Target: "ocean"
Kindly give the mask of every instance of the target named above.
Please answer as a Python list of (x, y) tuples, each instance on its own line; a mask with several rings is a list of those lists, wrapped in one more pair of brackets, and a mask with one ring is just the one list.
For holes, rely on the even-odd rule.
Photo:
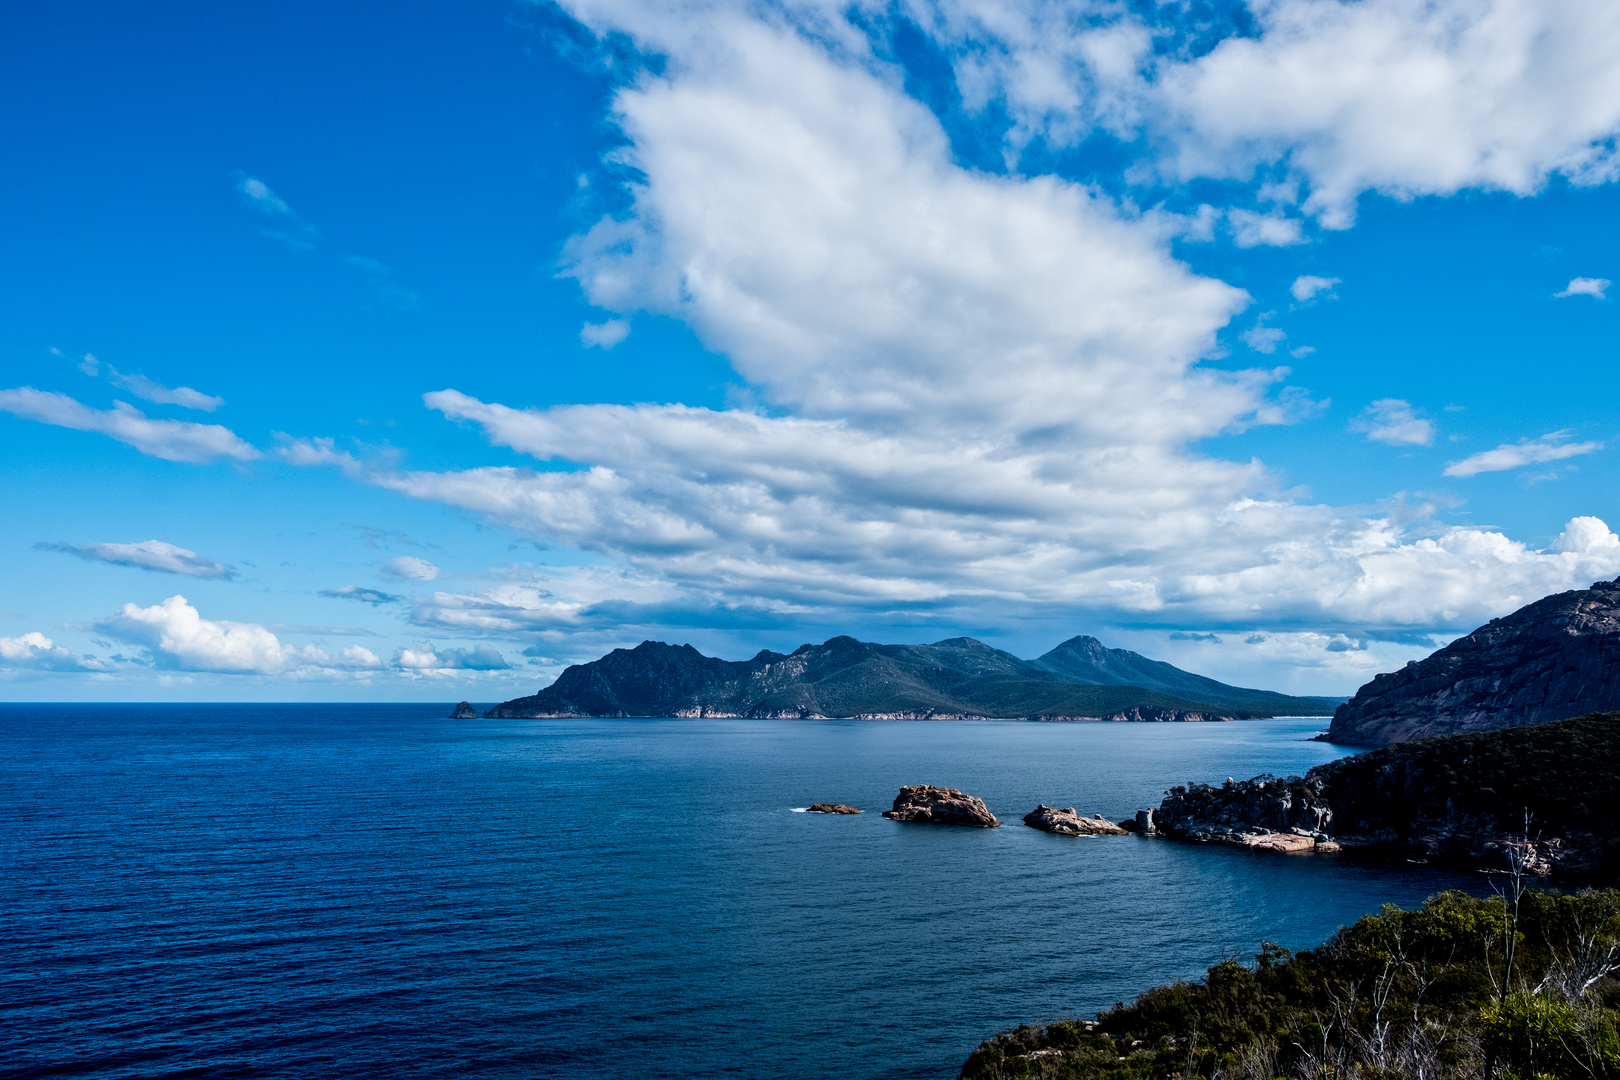
[[(1170, 784), (1299, 772), (1343, 753), (1311, 739), (1322, 719), (1196, 724), (686, 720), (447, 720), (448, 705), (52, 705), (0, 704), (0, 1076), (201, 1077), (950, 1078), (979, 1041), (1014, 1024), (1090, 1015), (1161, 981), (1195, 977), (1224, 957), (1249, 957), (1264, 939), (1303, 949), (1385, 902), (1410, 905), (1445, 887), (1487, 891), (1481, 876), (1425, 866), (1255, 853), (1135, 837), (1058, 838), (1021, 825), (1038, 801), (1121, 818), (1157, 803)], [(994, 830), (901, 825), (880, 817), (903, 783), (954, 786), (981, 797), (1006, 824)], [(851, 803), (867, 813), (837, 817), (797, 812), (815, 800)]]

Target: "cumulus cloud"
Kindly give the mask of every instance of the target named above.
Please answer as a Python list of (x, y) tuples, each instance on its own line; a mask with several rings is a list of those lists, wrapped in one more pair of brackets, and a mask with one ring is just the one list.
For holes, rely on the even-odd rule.
[(1604, 443), (1596, 441), (1573, 443), (1568, 441), (1571, 433), (1565, 429), (1511, 444), (1501, 444), (1495, 449), (1474, 454), (1451, 464), (1444, 471), (1445, 476), (1465, 478), (1488, 472), (1506, 471), (1534, 464), (1542, 464), (1587, 454), (1603, 449)]
[(435, 580), (440, 574), (440, 568), (428, 560), (413, 556), (404, 555), (396, 557), (383, 564), (380, 571), (383, 576), (394, 580), (425, 581)]
[(1218, 371), (1201, 364), (1248, 296), (1171, 258), (1166, 221), (1054, 177), (1000, 176), (958, 168), (939, 122), (861, 52), (861, 35), (824, 10), (815, 38), (723, 8), (655, 9), (607, 1), (571, 7), (602, 32), (626, 31), (669, 63), (616, 93), (614, 113), (629, 142), (616, 158), (635, 171), (625, 212), (602, 219), (567, 247), (565, 267), (595, 306), (627, 316), (642, 310), (680, 318), (733, 363), (762, 409), (584, 405), (522, 410), (443, 389), (424, 399), (448, 417), (481, 425), (489, 442), (575, 469), (492, 467), (430, 473), (356, 459), (318, 441), (287, 443), (288, 460), (329, 465), (405, 495), (471, 510), (516, 533), (593, 552), (627, 573), (617, 596), (567, 581), (465, 594), (437, 593), (412, 609), (420, 623), (461, 630), (550, 632), (599, 619), (725, 619), (1002, 621), (1058, 611), (1184, 626), (1310, 624), (1329, 635), (1360, 627), (1452, 625), (1500, 614), (1538, 595), (1620, 572), (1620, 557), (1606, 550), (1536, 551), (1497, 532), (1442, 527), (1421, 507), (1371, 515), (1293, 501), (1261, 463), (1226, 461), (1191, 448), (1228, 431), (1298, 419), (1312, 410), (1298, 388), (1276, 389), (1287, 371)]
[(260, 453), (225, 427), (185, 421), (151, 419), (124, 402), (116, 402), (111, 410), (93, 409), (64, 394), (24, 387), (0, 391), (0, 409), (23, 418), (70, 429), (99, 432), (151, 456), (178, 462), (204, 463), (223, 458), (245, 461), (261, 457)]
[(428, 674), (455, 671), (483, 671), (506, 670), (511, 667), (498, 650), (488, 645), (478, 645), (470, 649), (436, 649), (431, 642), (417, 644), (414, 649), (401, 649), (394, 660), (395, 666), (405, 671)]
[(253, 675), (303, 675), (377, 670), (383, 663), (368, 649), (351, 645), (334, 654), (311, 644), (301, 647), (283, 645), (272, 631), (259, 624), (207, 619), (180, 594), (145, 609), (127, 602), (117, 614), (96, 624), (100, 632), (144, 649), (148, 660), (158, 668), (182, 671)]
[(39, 632), (29, 632), (17, 637), (0, 636), (0, 668), (45, 671), (105, 671), (109, 665), (93, 657), (76, 654), (57, 644)]
[(1330, 290), (1335, 285), (1340, 283), (1340, 279), (1309, 275), (1298, 276), (1290, 287), (1290, 291), (1296, 302), (1307, 303), (1326, 291), (1330, 299), (1333, 295)]
[(608, 349), (621, 342), (627, 337), (630, 331), (629, 320), (617, 319), (598, 324), (586, 323), (579, 334), (583, 345)]
[(376, 605), (399, 602), (403, 597), (373, 589), (352, 585), (319, 591), (318, 595), (330, 598), (350, 599)]
[[(1098, 131), (1148, 144), (1158, 171), (1170, 180), (1287, 178), (1271, 191), (1300, 190), (1301, 208), (1332, 229), (1350, 225), (1359, 193), (1375, 190), (1400, 199), (1476, 188), (1532, 194), (1558, 173), (1577, 183), (1605, 183), (1616, 176), (1615, 136), (1620, 130), (1620, 73), (1612, 61), (1620, 45), (1620, 12), (1605, 0), (1279, 0), (1247, 7), (1253, 25), (1243, 34), (1231, 30), (1211, 47), (1193, 40), (1210, 26), (1186, 21), (1182, 5), (1136, 7), (1085, 0), (987, 5), (968, 0), (912, 0), (907, 8), (952, 58), (968, 108), (1005, 107), (1014, 121), (1007, 140), (1014, 150), (1037, 139), (1065, 146)], [(575, 6), (594, 13), (610, 8), (608, 0), (576, 0)]]
[(1434, 421), (1420, 416), (1409, 402), (1399, 399), (1388, 398), (1374, 401), (1350, 424), (1351, 430), (1365, 434), (1369, 440), (1396, 446), (1428, 446), (1434, 441)]
[(1554, 294), (1557, 298), (1565, 298), (1575, 296), (1590, 296), (1600, 299), (1606, 299), (1606, 291), (1611, 284), (1610, 279), (1578, 277), (1571, 280), (1564, 290)]
[(137, 543), (97, 543), (79, 546), (65, 543), (35, 543), (35, 549), (63, 552), (88, 560), (200, 578), (230, 580), (235, 572), (223, 564), (199, 555), (193, 551), (159, 540), (149, 540)]

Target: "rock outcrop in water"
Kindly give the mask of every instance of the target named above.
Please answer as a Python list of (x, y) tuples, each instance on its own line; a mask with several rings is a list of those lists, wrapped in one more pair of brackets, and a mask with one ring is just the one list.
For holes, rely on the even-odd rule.
[[(731, 662), (705, 656), (690, 646), (648, 642), (566, 669), (553, 685), (536, 694), (497, 705), (487, 715), (498, 717), (587, 716), (928, 719), (1033, 718), (1053, 720), (1172, 721), (1225, 720), (1287, 714), (1326, 715), (1339, 700), (1295, 697), (1227, 686), (1121, 650), (1105, 650), (1091, 638), (1075, 638), (1035, 661), (1026, 661), (967, 637), (924, 645), (879, 645), (837, 636), (818, 646), (805, 645), (788, 655), (764, 650), (750, 660)], [(1184, 698), (1157, 687), (1186, 685), (1200, 696)], [(1119, 682), (1138, 669), (1142, 683)]]
[(1492, 732), (1452, 735), (1394, 745), (1318, 766), (1303, 777), (1258, 777), (1246, 781), (1172, 788), (1146, 824), (1175, 839), (1222, 842), (1275, 850), (1344, 850), (1503, 869), (1518, 857), (1532, 874), (1609, 883), (1620, 879), (1620, 711)]
[(1335, 712), (1325, 740), (1354, 745), (1379, 745), (1432, 736), (1536, 724), (1620, 707), (1620, 584), (1619, 580), (1548, 597), (1482, 627), (1399, 671), (1377, 676)]
[(1082, 835), (1127, 835), (1128, 830), (1099, 815), (1089, 817), (1078, 814), (1074, 808), (1058, 809), (1039, 804), (1036, 809), (1023, 817), (1024, 824), (1054, 834), (1077, 836)]
[(474, 719), (479, 717), (478, 711), (468, 701), (462, 701), (455, 708), (450, 716), (453, 719)]
[(859, 809), (842, 803), (814, 803), (807, 809), (810, 812), (839, 815), (852, 815), (864, 813)]
[(980, 799), (965, 794), (959, 790), (928, 785), (902, 786), (891, 810), (882, 812), (884, 817), (903, 822), (990, 828), (999, 827), (1001, 823)]

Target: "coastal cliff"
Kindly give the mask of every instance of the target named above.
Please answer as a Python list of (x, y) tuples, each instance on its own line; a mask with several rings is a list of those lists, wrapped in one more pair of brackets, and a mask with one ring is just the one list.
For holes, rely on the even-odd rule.
[[(1339, 700), (1295, 697), (1221, 684), (1123, 650), (1107, 650), (1091, 638), (1074, 638), (1036, 660), (1027, 661), (969, 638), (952, 638), (929, 645), (881, 645), (841, 636), (785, 654), (765, 650), (745, 662), (709, 658), (690, 646), (648, 642), (566, 669), (553, 685), (536, 694), (502, 703), (485, 714), (492, 717), (647, 716), (784, 718), (957, 719), (1006, 718), (1127, 721), (1217, 721), (1280, 715), (1325, 715)], [(1197, 697), (1181, 697), (1157, 687), (1196, 690)], [(1139, 676), (1142, 682), (1127, 685), (1119, 680)]]
[(1620, 707), (1620, 584), (1619, 580), (1550, 596), (1497, 619), (1399, 671), (1377, 676), (1335, 711), (1325, 740), (1350, 745), (1381, 745), (1432, 736), (1536, 724)]
[(1391, 746), (1317, 766), (1303, 777), (1262, 777), (1216, 785), (1197, 784), (1173, 788), (1144, 824), (1175, 839), (1222, 842), (1280, 850), (1347, 850), (1503, 868), (1518, 854), (1531, 874), (1589, 881), (1620, 881), (1620, 711), (1501, 731), (1446, 736)]

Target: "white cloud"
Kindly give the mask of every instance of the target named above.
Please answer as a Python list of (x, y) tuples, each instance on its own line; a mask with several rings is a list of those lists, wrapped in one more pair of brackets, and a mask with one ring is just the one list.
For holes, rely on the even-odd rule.
[(1351, 430), (1365, 434), (1369, 440), (1396, 446), (1426, 446), (1432, 444), (1435, 434), (1433, 421), (1418, 415), (1409, 402), (1399, 399), (1388, 398), (1372, 402), (1350, 425)]
[(279, 197), (261, 180), (250, 177), (242, 177), (237, 188), (247, 199), (250, 206), (261, 211), (276, 215), (297, 218), (298, 216), (287, 203)]
[(51, 671), (105, 671), (108, 665), (92, 657), (75, 654), (38, 632), (29, 632), (17, 637), (0, 637), (0, 668)]
[(1330, 290), (1335, 285), (1340, 283), (1340, 279), (1309, 275), (1298, 276), (1290, 287), (1291, 294), (1298, 303), (1309, 302), (1323, 292), (1327, 292), (1330, 299), (1333, 295)]
[(296, 676), (340, 672), (362, 672), (381, 668), (381, 661), (368, 649), (351, 645), (334, 654), (311, 644), (301, 647), (283, 645), (272, 631), (259, 624), (205, 619), (182, 595), (176, 595), (146, 609), (127, 602), (118, 614), (96, 624), (99, 630), (120, 640), (142, 647), (155, 667), (173, 670), (233, 674)]
[(1501, 444), (1495, 449), (1474, 454), (1460, 461), (1451, 464), (1443, 471), (1446, 476), (1465, 478), (1488, 472), (1508, 471), (1528, 465), (1548, 463), (1594, 452), (1603, 449), (1604, 444), (1596, 441), (1568, 443), (1569, 431), (1558, 431), (1514, 444)]
[(382, 565), (380, 571), (383, 576), (394, 580), (427, 581), (435, 580), (440, 575), (440, 568), (431, 562), (418, 557), (405, 555), (396, 557)]
[(1273, 354), (1281, 342), (1285, 340), (1286, 334), (1283, 330), (1265, 325), (1264, 320), (1273, 313), (1268, 312), (1259, 319), (1254, 326), (1240, 335), (1241, 339), (1252, 348), (1263, 354)]
[(1611, 284), (1610, 279), (1578, 277), (1571, 280), (1564, 290), (1554, 294), (1556, 297), (1563, 298), (1582, 295), (1594, 297), (1598, 299), (1606, 299), (1606, 291)]
[(1290, 246), (1304, 243), (1301, 221), (1274, 214), (1264, 215), (1241, 209), (1235, 209), (1228, 212), (1227, 217), (1232, 231), (1234, 242), (1240, 248), (1260, 246)]
[(624, 340), (630, 332), (629, 320), (615, 319), (598, 324), (586, 323), (580, 331), (580, 338), (583, 345), (608, 349)]
[(42, 550), (52, 550), (74, 555), (84, 559), (200, 578), (229, 580), (234, 576), (231, 568), (186, 549), (157, 539), (136, 543), (97, 543), (79, 546), (62, 543), (39, 543), (34, 546)]
[[(1007, 142), (1014, 151), (1036, 139), (1067, 146), (1100, 129), (1130, 141), (1142, 136), (1166, 178), (1289, 179), (1301, 189), (1304, 209), (1335, 229), (1350, 225), (1359, 193), (1375, 190), (1401, 199), (1477, 188), (1526, 194), (1539, 190), (1555, 172), (1577, 183), (1607, 182), (1616, 176), (1615, 137), (1620, 128), (1620, 10), (1606, 0), (1272, 0), (1247, 6), (1254, 30), (1202, 49), (1192, 40), (1209, 28), (1187, 19), (1185, 5), (1120, 5), (1097, 0), (1049, 0), (991, 4), (978, 0), (912, 0), (907, 10), (951, 55), (968, 108), (1004, 107), (1014, 120)], [(638, 20), (606, 1), (589, 5), (576, 1), (575, 8), (612, 9), (632, 28)]]
[(415, 649), (401, 649), (393, 662), (401, 670), (428, 674), (455, 671), (483, 671), (506, 670), (511, 667), (498, 650), (488, 645), (478, 645), (470, 649), (437, 649), (430, 643), (417, 643)]
[(112, 410), (94, 410), (63, 394), (23, 387), (0, 391), (0, 409), (23, 418), (72, 429), (98, 432), (134, 447), (142, 453), (172, 461), (205, 463), (222, 457), (246, 461), (261, 456), (258, 451), (223, 426), (184, 421), (151, 419), (124, 402), (115, 402)]
[(157, 404), (170, 404), (200, 411), (211, 412), (225, 403), (223, 398), (205, 394), (184, 386), (171, 389), (138, 374), (124, 374), (109, 366), (108, 373), (112, 382), (144, 400)]
[(1270, 394), (1286, 371), (1215, 371), (1200, 364), (1248, 296), (1171, 258), (1172, 223), (1058, 178), (979, 173), (956, 167), (940, 124), (864, 53), (839, 14), (794, 13), (827, 29), (811, 42), (785, 25), (700, 6), (674, 12), (605, 0), (579, 12), (604, 31), (623, 30), (663, 52), (668, 64), (619, 91), (614, 107), (629, 144), (616, 158), (637, 176), (624, 214), (603, 219), (567, 249), (568, 268), (592, 305), (627, 316), (645, 310), (686, 320), (709, 348), (728, 355), (762, 409), (587, 405), (520, 410), (444, 389), (425, 398), (449, 417), (481, 424), (491, 442), (576, 469), (476, 468), (435, 473), (358, 460), (317, 441), (286, 445), (288, 460), (338, 466), (353, 476), (410, 496), (468, 509), (520, 534), (593, 552), (627, 575), (616, 596), (568, 581), (420, 601), (412, 616), (427, 625), (544, 633), (603, 620), (699, 621), (765, 615), (799, 621), (1003, 622), (1077, 613), (1188, 625), (1308, 625), (1329, 636), (1368, 626), (1452, 626), (1495, 616), (1548, 592), (1620, 573), (1620, 555), (1605, 550), (1538, 552), (1497, 532), (1440, 527), (1424, 508), (1396, 506), (1379, 515), (1293, 501), (1259, 461), (1225, 461), (1192, 448), (1227, 431), (1300, 418), (1310, 403), (1295, 387)]

